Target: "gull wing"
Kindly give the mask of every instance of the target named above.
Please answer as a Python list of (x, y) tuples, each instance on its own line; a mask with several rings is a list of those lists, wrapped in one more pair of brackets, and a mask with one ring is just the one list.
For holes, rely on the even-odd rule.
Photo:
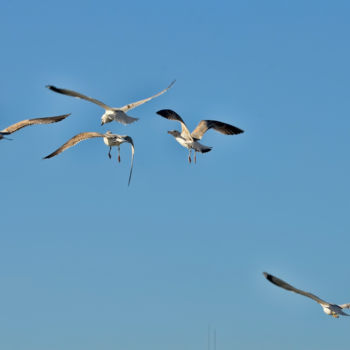
[(132, 109), (149, 101), (154, 98), (159, 96), (164, 93), (172, 87), (176, 80), (174, 80), (168, 87), (156, 94), (148, 98), (132, 103), (126, 105), (120, 108), (114, 108), (117, 110), (121, 110), (125, 112)]
[(163, 109), (165, 110), (160, 110), (156, 112), (159, 115), (169, 120), (174, 120), (180, 122), (182, 127), (181, 136), (188, 140), (192, 140), (192, 137), (185, 123), (181, 117), (175, 112), (169, 109)]
[(58, 122), (66, 118), (71, 114), (64, 114), (66, 115), (55, 116), (51, 117), (37, 118), (25, 120), (21, 121), (10, 126), (3, 130), (2, 129), (2, 134), (10, 134), (15, 132), (24, 127), (36, 124), (47, 124), (54, 123)]
[(320, 304), (329, 306), (330, 304), (326, 302), (318, 297), (308, 292), (303, 291), (298, 289), (294, 287), (282, 280), (272, 275), (265, 272), (263, 274), (267, 280), (268, 280), (272, 283), (280, 287), (285, 289), (310, 298), (314, 300)]
[(346, 308), (350, 308), (350, 303), (345, 304), (339, 305), (339, 307), (343, 309)]
[(56, 150), (47, 156), (42, 159), (46, 159), (51, 158), (59, 154), (65, 150), (71, 147), (84, 140), (97, 137), (103, 137), (106, 135), (95, 132), (82, 132), (84, 133), (77, 134)]
[(89, 101), (98, 105), (106, 110), (112, 110), (112, 108), (100, 101), (82, 94), (71, 90), (59, 88), (56, 87), (51, 85), (47, 85), (46, 87), (51, 90), (57, 93), (58, 93), (74, 97), (82, 99)]
[(223, 134), (228, 135), (234, 135), (239, 134), (244, 132), (244, 131), (232, 125), (218, 121), (212, 120), (202, 120), (191, 134), (194, 139), (200, 140), (207, 131), (212, 128), (217, 131)]
[(4, 139), (7, 140), (13, 140), (11, 139), (6, 137), (5, 135), (9, 135), (11, 133), (7, 132), (4, 132), (0, 131), (0, 140)]
[(133, 139), (129, 136), (124, 136), (122, 137), (126, 140), (124, 141), (128, 143), (131, 145), (132, 155), (131, 162), (130, 175), (129, 173), (128, 187), (130, 184), (133, 168), (134, 154), (134, 146)]

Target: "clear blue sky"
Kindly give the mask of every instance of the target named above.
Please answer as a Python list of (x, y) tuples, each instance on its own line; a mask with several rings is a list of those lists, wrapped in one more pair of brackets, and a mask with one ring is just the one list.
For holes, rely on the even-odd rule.
[[(349, 257), (350, 98), (349, 1), (343, 1), (128, 1), (63, 1), (54, 2), (32, 1), (3, 1), (0, 6), (1, 54), (0, 58), (1, 128), (26, 118), (72, 113), (70, 118), (56, 125), (26, 128), (13, 135), (14, 142), (1, 142), (1, 204), (0, 269), (1, 287), (0, 348), (10, 350), (110, 350), (202, 350), (207, 348), (207, 324), (217, 328), (217, 349), (308, 349), (348, 349), (350, 320), (346, 318), (336, 320), (324, 314), (317, 303), (269, 284), (260, 273), (267, 271), (334, 303), (350, 302)], [(212, 152), (198, 156), (197, 165), (188, 165), (186, 151), (167, 134), (167, 130), (178, 128), (177, 124), (157, 116), (154, 112), (164, 108), (175, 109), (193, 129), (201, 119), (215, 119), (231, 123), (245, 130), (243, 135), (228, 137), (212, 132), (206, 133), (203, 144), (214, 147)], [(49, 84), (76, 90), (115, 106), (120, 106), (149, 96), (166, 87), (175, 77), (178, 81), (169, 92), (129, 113), (141, 119), (128, 127), (115, 123), (100, 127), (103, 110), (93, 104), (53, 93), (44, 87)], [(50, 160), (41, 159), (78, 132), (107, 130), (134, 137), (136, 150), (134, 173), (131, 186), (127, 187), (130, 149), (123, 144), (121, 164), (107, 158), (108, 148), (98, 139), (87, 141)]]

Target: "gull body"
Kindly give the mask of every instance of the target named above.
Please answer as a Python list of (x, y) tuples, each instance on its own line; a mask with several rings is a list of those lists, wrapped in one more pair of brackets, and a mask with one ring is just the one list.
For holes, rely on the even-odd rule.
[(134, 151), (134, 145), (133, 141), (131, 137), (127, 135), (120, 135), (111, 133), (111, 131), (108, 131), (104, 134), (93, 132), (85, 132), (78, 134), (74, 136), (60, 147), (56, 150), (43, 159), (48, 159), (53, 157), (61, 153), (65, 150), (71, 147), (84, 140), (92, 138), (96, 138), (98, 137), (102, 138), (105, 144), (110, 147), (108, 157), (111, 158), (111, 151), (112, 147), (117, 146), (118, 148), (118, 161), (120, 161), (120, 145), (123, 143), (130, 143), (132, 152), (131, 162), (131, 166), (129, 176), (128, 185), (130, 185), (131, 178), (133, 169)]
[(111, 131), (107, 131), (104, 137), (103, 138), (104, 143), (108, 146), (110, 147), (110, 149), (108, 155), (110, 159), (111, 157), (111, 153), (112, 147), (118, 147), (118, 162), (122, 161), (121, 160), (120, 155), (120, 145), (123, 143), (128, 142), (132, 144), (133, 147), (133, 142), (130, 136), (124, 135), (112, 134)]
[(296, 288), (284, 281), (268, 273), (264, 272), (263, 274), (266, 279), (277, 286), (282, 288), (302, 295), (312, 299), (321, 305), (322, 308), (325, 313), (335, 318), (339, 318), (340, 315), (345, 316), (350, 316), (350, 315), (344, 312), (343, 313), (343, 309), (350, 308), (350, 303), (338, 305), (329, 303), (321, 299), (313, 294)]
[(189, 150), (188, 160), (191, 162), (191, 157), (192, 149), (194, 152), (194, 161), (196, 162), (196, 152), (205, 153), (211, 151), (212, 147), (206, 146), (198, 142), (208, 130), (212, 128), (217, 131), (223, 134), (228, 135), (233, 135), (243, 133), (244, 131), (232, 125), (218, 121), (214, 120), (204, 120), (200, 121), (200, 122), (191, 134), (185, 123), (181, 117), (175, 112), (169, 109), (166, 109), (156, 112), (161, 116), (169, 120), (179, 121), (182, 129), (180, 133), (178, 130), (171, 130), (167, 132), (173, 136), (178, 143)]
[(100, 101), (96, 99), (87, 96), (75, 91), (66, 89), (58, 88), (51, 85), (47, 85), (46, 87), (55, 92), (66, 95), (86, 100), (96, 104), (105, 109), (105, 113), (101, 116), (101, 125), (114, 121), (116, 121), (124, 125), (132, 123), (138, 120), (138, 118), (134, 118), (128, 115), (126, 112), (151, 100), (159, 96), (164, 93), (171, 88), (175, 81), (173, 81), (167, 88), (150, 97), (131, 103), (119, 108), (111, 107)]

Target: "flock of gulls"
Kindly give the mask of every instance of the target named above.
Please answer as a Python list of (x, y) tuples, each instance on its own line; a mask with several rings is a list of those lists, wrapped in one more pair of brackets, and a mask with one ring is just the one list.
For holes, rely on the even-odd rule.
[[(196, 162), (196, 152), (204, 153), (208, 152), (213, 148), (203, 145), (199, 142), (207, 130), (213, 129), (222, 134), (229, 135), (233, 135), (243, 133), (243, 130), (229, 124), (214, 120), (202, 120), (198, 125), (194, 131), (190, 133), (186, 125), (180, 116), (175, 112), (169, 109), (163, 109), (156, 113), (167, 119), (180, 122), (182, 131), (172, 130), (167, 132), (175, 138), (178, 143), (189, 150), (188, 159), (190, 163), (192, 150), (194, 151), (194, 162)], [(150, 97), (126, 105), (122, 107), (111, 107), (100, 101), (75, 91), (56, 87), (52, 85), (46, 85), (47, 88), (57, 93), (89, 101), (103, 108), (105, 111), (101, 118), (101, 126), (107, 123), (114, 121), (127, 125), (137, 121), (138, 119), (126, 114), (131, 110), (161, 95), (170, 89), (174, 85), (175, 79), (169, 86), (156, 94)], [(82, 141), (93, 138), (103, 138), (104, 143), (109, 147), (108, 157), (111, 158), (111, 153), (112, 147), (118, 147), (118, 160), (120, 163), (120, 145), (124, 143), (129, 143), (132, 151), (130, 173), (129, 172), (128, 186), (130, 183), (133, 169), (134, 155), (134, 144), (133, 140), (130, 136), (115, 134), (108, 130), (106, 133), (92, 132), (82, 132), (74, 136), (53, 152), (43, 159), (48, 159), (56, 156), (71, 147)], [(24, 120), (10, 126), (0, 132), (0, 139), (12, 140), (7, 136), (24, 127), (37, 124), (49, 124), (61, 121), (68, 117), (70, 114), (57, 116)]]
[[(198, 142), (210, 128), (224, 135), (236, 135), (244, 132), (242, 129), (226, 123), (214, 120), (201, 120), (191, 134), (184, 121), (175, 111), (168, 109), (163, 109), (156, 112), (159, 115), (166, 119), (179, 122), (181, 126), (181, 132), (177, 130), (172, 130), (168, 131), (180, 145), (188, 149), (188, 161), (192, 163), (192, 150), (194, 153), (194, 163), (196, 163), (196, 152), (205, 153), (211, 151), (212, 147), (206, 146)], [(45, 87), (57, 93), (81, 99), (94, 103), (103, 108), (105, 111), (101, 118), (101, 125), (115, 121), (124, 125), (131, 124), (139, 119), (126, 114), (131, 110), (163, 94), (167, 91), (175, 84), (174, 80), (167, 88), (150, 97), (126, 105), (122, 107), (111, 107), (100, 101), (72, 90), (64, 89), (49, 85)], [(132, 151), (130, 171), (128, 181), (129, 186), (132, 176), (134, 157), (134, 144), (133, 140), (130, 136), (115, 134), (108, 130), (106, 133), (92, 132), (82, 132), (74, 136), (50, 154), (43, 158), (48, 159), (56, 156), (71, 147), (82, 141), (94, 138), (103, 138), (104, 143), (109, 147), (108, 157), (111, 158), (111, 153), (112, 147), (118, 147), (118, 162), (120, 162), (120, 145), (124, 143), (129, 143)], [(345, 316), (350, 316), (342, 310), (350, 307), (350, 303), (338, 305), (329, 303), (321, 299), (313, 294), (296, 288), (284, 281), (268, 273), (264, 272), (263, 274), (266, 279), (273, 284), (282, 288), (310, 298), (320, 304), (326, 314), (338, 319), (340, 315)], [(0, 131), (0, 140), (13, 140), (7, 136), (27, 126), (39, 124), (52, 124), (62, 121), (71, 115), (65, 114), (57, 116), (29, 119), (18, 122)]]

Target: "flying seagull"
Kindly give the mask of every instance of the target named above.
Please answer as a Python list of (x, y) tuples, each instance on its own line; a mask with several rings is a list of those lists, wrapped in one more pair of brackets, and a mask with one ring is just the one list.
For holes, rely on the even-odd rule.
[(169, 120), (174, 120), (180, 122), (182, 128), (181, 133), (176, 130), (171, 130), (167, 132), (174, 137), (178, 143), (189, 150), (189, 154), (188, 159), (191, 164), (191, 154), (194, 149), (194, 160), (196, 163), (196, 153), (198, 152), (205, 153), (210, 151), (212, 147), (205, 146), (198, 142), (208, 130), (212, 128), (217, 131), (223, 134), (228, 135), (234, 135), (239, 134), (244, 132), (244, 131), (232, 125), (224, 123), (219, 121), (211, 120), (201, 120), (195, 129), (191, 134), (182, 118), (175, 112), (169, 109), (163, 109), (165, 110), (160, 110), (156, 113), (165, 118)]
[(43, 159), (48, 159), (53, 157), (59, 154), (65, 150), (75, 145), (80, 142), (91, 138), (102, 137), (105, 144), (110, 147), (108, 155), (111, 159), (111, 150), (113, 146), (118, 146), (118, 161), (120, 161), (120, 145), (125, 142), (131, 145), (132, 152), (131, 165), (128, 183), (129, 186), (130, 184), (133, 169), (134, 151), (134, 144), (132, 139), (130, 136), (124, 135), (112, 134), (111, 131), (108, 131), (104, 134), (93, 132), (85, 132), (77, 134), (56, 150)]
[(37, 118), (24, 120), (14, 124), (0, 131), (0, 140), (2, 139), (6, 139), (11, 140), (7, 138), (3, 135), (8, 135), (13, 133), (23, 128), (31, 125), (40, 124), (49, 124), (58, 122), (63, 120), (69, 116), (71, 114), (64, 114), (64, 115), (49, 117)]
[(114, 120), (124, 125), (132, 123), (138, 120), (138, 118), (133, 118), (126, 114), (126, 112), (149, 101), (154, 98), (159, 96), (164, 93), (169, 89), (170, 89), (175, 82), (175, 79), (167, 88), (148, 98), (132, 103), (131, 103), (119, 108), (114, 108), (107, 105), (100, 101), (77, 92), (71, 90), (58, 88), (51, 85), (47, 85), (46, 87), (55, 92), (74, 97), (86, 100), (96, 104), (105, 109), (105, 113), (101, 116), (101, 125), (111, 122)]
[(326, 314), (334, 317), (335, 318), (339, 318), (339, 315), (346, 316), (350, 316), (350, 315), (343, 312), (342, 309), (346, 308), (350, 308), (350, 303), (339, 305), (335, 304), (331, 304), (308, 292), (298, 289), (294, 287), (282, 280), (268, 273), (264, 272), (263, 274), (267, 280), (276, 285), (287, 290), (297, 293), (310, 298), (314, 300), (320, 304)]

